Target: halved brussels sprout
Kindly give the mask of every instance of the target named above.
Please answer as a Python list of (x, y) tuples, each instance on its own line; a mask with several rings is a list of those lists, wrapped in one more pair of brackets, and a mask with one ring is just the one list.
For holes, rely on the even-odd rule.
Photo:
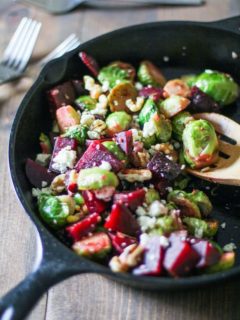
[(158, 191), (152, 188), (149, 188), (146, 193), (145, 196), (145, 201), (149, 206), (153, 201), (158, 200), (160, 200), (160, 197), (158, 192), (156, 192)]
[(193, 190), (193, 191), (190, 196), (191, 196), (191, 198), (198, 206), (200, 210), (202, 215), (206, 216), (209, 215), (212, 210), (213, 206), (208, 197), (204, 192), (197, 190)]
[(64, 199), (59, 196), (55, 196), (47, 194), (42, 193), (39, 197), (38, 200), (38, 206), (39, 212), (42, 218), (47, 224), (56, 229), (66, 225), (68, 223), (67, 219), (69, 215), (73, 214), (75, 206), (75, 203), (73, 199), (69, 196), (63, 196), (65, 197)]
[(91, 96), (86, 95), (78, 97), (75, 101), (75, 104), (82, 110), (91, 110), (95, 109), (97, 102), (97, 100), (90, 97)]
[(212, 164), (216, 161), (218, 157), (219, 145), (217, 136), (214, 128), (212, 124), (206, 120), (201, 119), (199, 120), (195, 120), (188, 123), (185, 128), (183, 132), (182, 139), (183, 137), (184, 156), (186, 161), (190, 166), (190, 167), (198, 169)]
[(150, 98), (145, 102), (145, 103), (139, 114), (138, 118), (139, 124), (143, 126), (145, 122), (148, 122), (153, 114), (157, 113), (158, 111), (156, 103)]
[(108, 101), (110, 108), (111, 112), (118, 111), (124, 111), (130, 113), (132, 113), (129, 109), (126, 104), (127, 100), (132, 100), (130, 101), (135, 102), (138, 94), (136, 89), (134, 85), (130, 82), (122, 82), (113, 87), (110, 92), (108, 96)]
[(153, 122), (156, 128), (156, 132), (155, 134), (158, 142), (166, 142), (170, 140), (172, 133), (172, 126), (170, 120), (163, 118), (165, 117), (157, 114), (155, 114), (152, 118), (152, 122)]
[(176, 115), (171, 119), (172, 121), (172, 127), (174, 136), (178, 141), (182, 141), (182, 135), (185, 128), (188, 122), (193, 121), (194, 119), (189, 112), (185, 111), (182, 111)]
[(219, 262), (211, 266), (204, 269), (204, 272), (207, 273), (213, 273), (227, 270), (231, 268), (232, 268), (235, 262), (235, 253), (233, 252), (226, 252), (228, 253), (223, 253), (221, 257)]
[(168, 194), (168, 196), (167, 200), (172, 202), (176, 204), (177, 206), (181, 210), (181, 214), (184, 216), (188, 216), (192, 217), (201, 218), (201, 214), (200, 210), (197, 205), (191, 198), (191, 197), (187, 192), (180, 190), (174, 190)]
[(169, 215), (168, 216), (164, 216), (157, 219), (156, 223), (156, 227), (149, 232), (150, 235), (163, 235), (168, 234), (179, 229), (179, 227), (176, 222), (176, 219), (173, 217)]
[(111, 88), (112, 88), (121, 82), (122, 82), (126, 81), (130, 79), (129, 73), (124, 69), (120, 67), (116, 64), (111, 65), (104, 67), (100, 70), (98, 75), (98, 79), (101, 84), (104, 84), (106, 81), (108, 84), (110, 89)]
[(175, 95), (185, 97), (185, 98), (189, 97), (190, 93), (190, 89), (188, 85), (181, 79), (172, 79), (174, 80), (169, 80), (165, 85), (163, 89), (169, 96)]
[(170, 97), (162, 101), (159, 108), (161, 113), (163, 113), (165, 117), (170, 118), (174, 116), (185, 109), (190, 104), (190, 100), (184, 97), (176, 95), (171, 95)]
[(184, 225), (186, 225), (189, 232), (191, 234), (198, 238), (211, 238), (217, 233), (218, 229), (218, 222), (215, 220), (211, 220), (207, 221), (193, 217), (187, 217), (183, 218)]
[(117, 159), (126, 161), (127, 163), (127, 157), (126, 155), (116, 143), (115, 141), (105, 141), (102, 143), (108, 150), (108, 151), (112, 153)]
[(118, 185), (118, 179), (116, 175), (114, 173), (104, 169), (102, 169), (98, 167), (94, 167), (92, 168), (84, 169), (80, 170), (78, 177), (78, 186), (79, 190), (94, 190), (109, 186), (113, 187), (117, 187)]
[(107, 130), (109, 135), (111, 136), (116, 133), (127, 130), (129, 127), (131, 123), (132, 119), (131, 115), (130, 115), (124, 111), (117, 111), (119, 112), (114, 112), (109, 115), (106, 120)]
[(237, 98), (239, 94), (239, 89), (238, 85), (229, 74), (223, 73), (216, 71), (210, 70), (206, 70), (201, 74), (200, 74), (192, 84), (196, 86), (200, 89), (205, 93), (212, 97), (218, 103), (223, 106), (233, 103)]
[(68, 128), (66, 132), (63, 136), (66, 137), (72, 138), (78, 141), (80, 145), (84, 145), (86, 140), (88, 136), (87, 134), (88, 130), (89, 129), (85, 126), (79, 125), (75, 125), (77, 126), (72, 126)]
[(144, 85), (150, 85), (158, 87), (162, 87), (165, 85), (166, 81), (165, 77), (164, 77), (159, 68), (155, 66), (152, 62), (145, 60), (147, 61), (142, 61), (139, 67), (137, 74), (140, 82)]
[(144, 148), (148, 149), (152, 147), (151, 146), (156, 144), (157, 142), (157, 140), (156, 135), (152, 135), (152, 136), (143, 137), (142, 139), (143, 145), (144, 143)]

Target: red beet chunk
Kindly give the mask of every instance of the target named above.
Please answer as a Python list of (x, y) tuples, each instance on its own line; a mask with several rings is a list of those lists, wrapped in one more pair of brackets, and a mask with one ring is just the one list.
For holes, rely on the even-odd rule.
[(191, 239), (190, 242), (193, 249), (199, 254), (200, 258), (200, 259), (196, 267), (199, 268), (207, 267), (216, 264), (220, 259), (221, 255), (218, 249), (210, 242), (206, 240)]
[(118, 203), (123, 204), (128, 207), (133, 211), (137, 209), (137, 207), (142, 205), (145, 199), (145, 193), (144, 189), (139, 189), (135, 191), (127, 192), (115, 193), (113, 199), (114, 203)]
[(66, 82), (54, 87), (54, 88), (48, 91), (47, 90), (47, 94), (48, 100), (53, 110), (53, 112), (59, 108), (64, 106), (71, 105), (74, 101), (76, 97), (75, 90), (73, 84), (70, 82)]
[(153, 174), (154, 177), (160, 179), (174, 180), (181, 172), (181, 170), (179, 164), (175, 163), (167, 158), (166, 156), (161, 153), (156, 153), (148, 164), (147, 167)]
[(56, 138), (54, 146), (54, 149), (52, 154), (51, 161), (49, 166), (49, 170), (59, 173), (61, 173), (60, 172), (52, 167), (53, 163), (53, 160), (56, 155), (64, 148), (68, 147), (68, 145), (71, 149), (72, 150), (77, 150), (78, 143), (77, 142), (75, 139), (60, 137), (60, 136)]
[(112, 243), (112, 245), (114, 248), (118, 253), (122, 253), (125, 248), (130, 245), (133, 244), (137, 243), (137, 239), (133, 237), (131, 237), (120, 232), (115, 233), (117, 234), (113, 233), (109, 233), (109, 235), (111, 239)]
[(77, 171), (80, 171), (81, 169), (94, 167), (99, 166), (101, 165), (102, 161), (106, 161), (106, 162), (110, 163), (111, 166), (113, 171), (116, 172), (121, 171), (119, 170), (123, 169), (123, 165), (121, 161), (119, 160), (103, 146), (103, 145), (96, 142), (92, 142), (88, 148), (77, 163), (75, 167)]
[(25, 169), (26, 175), (28, 179), (33, 186), (38, 188), (42, 188), (43, 187), (42, 182), (47, 182), (48, 186), (50, 184), (56, 175), (55, 174), (48, 171), (48, 169), (42, 166), (36, 162), (28, 158), (26, 162)]
[(169, 274), (175, 277), (179, 277), (184, 276), (189, 274), (197, 264), (200, 258), (199, 254), (195, 251), (187, 241), (183, 241), (182, 242), (181, 237), (176, 236), (171, 238), (171, 246), (166, 250), (163, 263), (164, 268), (168, 271)]
[(220, 108), (219, 104), (212, 99), (209, 95), (205, 93), (197, 87), (195, 85), (191, 90), (191, 105), (192, 109), (196, 112), (217, 112), (221, 109)]
[(106, 207), (106, 202), (105, 202), (101, 200), (97, 199), (94, 193), (95, 192), (87, 191), (82, 191), (82, 195), (84, 199), (84, 200), (89, 212), (92, 213), (96, 212), (97, 213), (99, 214), (105, 211)]
[(126, 206), (117, 203), (112, 206), (112, 210), (110, 214), (106, 220), (104, 227), (109, 230), (112, 231), (118, 231), (124, 233), (128, 235), (135, 236), (138, 234), (139, 230), (139, 226), (137, 221), (133, 215)]
[(83, 86), (83, 82), (80, 80), (72, 80), (71, 82), (74, 88), (76, 96), (80, 96), (80, 95), (84, 94), (85, 91)]
[(160, 195), (161, 196), (165, 197), (168, 191), (167, 187), (168, 188), (172, 186), (172, 185), (171, 181), (161, 178), (163, 179), (154, 179), (157, 180), (153, 182), (154, 184), (155, 189), (157, 189)]
[(139, 92), (139, 95), (144, 97), (145, 98), (149, 98), (149, 97), (153, 99), (156, 102), (163, 98), (163, 91), (164, 93), (163, 89), (159, 88), (151, 87), (146, 87), (142, 88)]
[(99, 72), (99, 67), (95, 59), (86, 53), (84, 52), (80, 52), (79, 55), (80, 58), (85, 65), (92, 73), (95, 77), (97, 77)]
[(123, 151), (128, 155), (130, 155), (133, 149), (133, 146), (132, 131), (130, 130), (126, 131), (125, 131), (115, 134), (115, 138), (116, 142)]
[(66, 228), (66, 230), (73, 240), (76, 241), (80, 240), (82, 237), (87, 235), (95, 229), (97, 224), (101, 221), (101, 218), (99, 214), (97, 213), (92, 213), (82, 220)]
[(162, 274), (163, 270), (163, 264), (164, 252), (165, 250), (161, 244), (161, 240), (159, 236), (155, 236), (150, 238), (146, 246), (146, 250), (144, 253), (144, 257), (143, 264), (133, 270), (133, 274), (138, 275), (151, 275), (153, 276)]

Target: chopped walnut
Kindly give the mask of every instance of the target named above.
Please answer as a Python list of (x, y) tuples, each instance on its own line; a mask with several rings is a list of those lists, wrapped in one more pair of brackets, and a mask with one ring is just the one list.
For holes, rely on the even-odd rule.
[(107, 127), (105, 122), (99, 119), (97, 119), (93, 121), (90, 127), (90, 131), (94, 131), (101, 134), (102, 135), (104, 135), (106, 133), (106, 129)]
[(140, 111), (143, 106), (144, 100), (144, 98), (142, 97), (137, 97), (136, 101), (135, 102), (131, 99), (126, 100), (126, 102), (125, 102), (128, 109), (133, 112), (137, 112)]
[(118, 173), (118, 175), (120, 179), (125, 180), (129, 182), (141, 182), (149, 180), (152, 178), (152, 174), (150, 170), (146, 169), (126, 169)]
[(58, 194), (63, 192), (65, 189), (65, 174), (61, 174), (57, 176), (53, 179), (53, 180), (50, 186), (50, 188), (53, 192), (54, 194)]
[(150, 159), (150, 157), (149, 153), (145, 150), (144, 150), (141, 152), (133, 153), (131, 156), (131, 160), (135, 167), (144, 168), (146, 168), (148, 163)]
[(171, 160), (175, 162), (178, 160), (178, 154), (176, 150), (175, 150), (173, 145), (169, 143), (160, 143), (162, 144), (157, 144), (151, 147), (154, 151), (161, 152), (168, 156), (169, 156), (173, 159)]

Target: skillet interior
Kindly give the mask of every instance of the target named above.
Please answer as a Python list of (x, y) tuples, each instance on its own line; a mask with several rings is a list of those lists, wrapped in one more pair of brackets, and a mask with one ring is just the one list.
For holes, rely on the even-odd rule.
[[(237, 33), (219, 29), (207, 24), (180, 22), (172, 22), (170, 23), (159, 23), (147, 24), (123, 29), (106, 35), (85, 43), (69, 54), (52, 62), (45, 67), (36, 83), (31, 89), (20, 106), (13, 125), (10, 142), (10, 168), (14, 184), (19, 197), (24, 207), (37, 226), (42, 237), (46, 237), (52, 241), (52, 237), (47, 229), (37, 217), (37, 211), (31, 196), (31, 187), (24, 174), (24, 164), (27, 157), (33, 158), (38, 150), (38, 138), (41, 131), (49, 132), (51, 121), (45, 96), (45, 91), (54, 85), (65, 80), (82, 77), (87, 71), (80, 61), (77, 54), (81, 50), (85, 51), (95, 57), (102, 66), (113, 60), (122, 60), (137, 65), (140, 60), (147, 59), (157, 64), (169, 79), (179, 75), (197, 72), (207, 68), (220, 70), (229, 73), (240, 83), (239, 71), (240, 64), (239, 59), (232, 59), (232, 52), (240, 52), (240, 41)], [(240, 209), (239, 188), (227, 187), (219, 187), (212, 199), (214, 203), (214, 216), (227, 223), (225, 229), (220, 228), (217, 240), (222, 244), (233, 242), (239, 247), (240, 241)], [(104, 267), (99, 267), (97, 271), (106, 273), (115, 279), (125, 282), (131, 285), (153, 289), (161, 289), (166, 288), (173, 289), (199, 285), (240, 273), (240, 254), (237, 254), (236, 266), (230, 271), (209, 276), (200, 276), (179, 280), (143, 277), (141, 281), (130, 275), (114, 275)], [(234, 119), (240, 121), (240, 106), (238, 102), (235, 105), (224, 109), (224, 113)], [(56, 249), (62, 250), (62, 244), (56, 240)], [(89, 268), (93, 270), (96, 264), (89, 261)], [(75, 253), (71, 253), (71, 257), (76, 261)], [(170, 61), (164, 61), (163, 57), (168, 57)], [(200, 188), (204, 188), (205, 184), (200, 183)], [(44, 250), (48, 250), (45, 240)], [(84, 260), (77, 256), (77, 261)], [(66, 252), (70, 250), (66, 248)]]

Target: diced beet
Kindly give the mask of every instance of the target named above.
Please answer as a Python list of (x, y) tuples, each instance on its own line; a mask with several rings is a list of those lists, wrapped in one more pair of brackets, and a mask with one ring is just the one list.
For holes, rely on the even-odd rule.
[(162, 179), (156, 178), (155, 181), (153, 181), (154, 186), (158, 191), (160, 195), (161, 196), (165, 196), (167, 194), (169, 186), (170, 188), (172, 184), (171, 181), (163, 178)]
[(127, 192), (115, 193), (113, 199), (114, 203), (118, 203), (123, 204), (128, 207), (133, 211), (137, 209), (137, 207), (142, 205), (145, 199), (145, 193), (144, 189), (140, 189), (138, 190)]
[(156, 102), (163, 98), (163, 92), (164, 92), (162, 88), (149, 87), (145, 87), (139, 90), (139, 95), (144, 97), (145, 98), (151, 98)]
[(78, 96), (79, 96), (85, 93), (85, 90), (83, 86), (83, 82), (80, 80), (73, 80), (71, 81), (75, 91), (77, 97)]
[(192, 109), (196, 112), (218, 112), (220, 109), (220, 105), (212, 99), (209, 95), (205, 93), (196, 86), (193, 86), (191, 90), (191, 105)]
[(137, 239), (133, 237), (131, 237), (120, 232), (114, 233), (110, 233), (109, 231), (109, 235), (111, 239), (112, 243), (112, 244), (114, 248), (118, 253), (122, 253), (125, 248), (130, 245), (133, 244), (137, 243)]
[(95, 59), (86, 53), (85, 52), (81, 52), (80, 51), (79, 56), (82, 61), (86, 66), (92, 73), (95, 77), (97, 77), (99, 72), (99, 67)]
[(82, 195), (84, 199), (84, 200), (89, 212), (92, 213), (96, 212), (99, 214), (105, 211), (106, 207), (106, 202), (105, 202), (101, 200), (97, 199), (94, 193), (95, 192), (87, 191), (82, 191)]
[(196, 267), (199, 268), (207, 267), (215, 264), (220, 260), (221, 254), (219, 250), (210, 242), (206, 240), (200, 239), (202, 240), (192, 238), (190, 241), (192, 248), (198, 253), (200, 257), (200, 261), (198, 263)]
[(71, 150), (75, 150), (76, 152), (78, 144), (76, 140), (74, 139), (62, 137), (61, 138), (60, 136), (55, 139), (54, 149), (52, 154), (51, 161), (49, 166), (49, 170), (53, 171), (54, 172), (60, 173), (61, 172), (57, 170), (52, 167), (53, 163), (54, 163), (53, 160), (54, 158), (63, 148), (70, 147)]
[(45, 182), (49, 185), (52, 181), (56, 175), (56, 174), (53, 173), (48, 171), (48, 169), (42, 166), (36, 162), (28, 158), (26, 162), (25, 169), (26, 175), (28, 179), (33, 186), (38, 188), (42, 188), (43, 187), (42, 183)]
[(105, 138), (101, 139), (95, 140), (86, 139), (85, 144), (88, 148), (90, 144), (94, 142), (95, 143), (101, 143), (107, 141), (112, 141), (112, 139), (110, 138)]
[(186, 240), (182, 240), (182, 238), (177, 236), (173, 236), (175, 237), (171, 237), (170, 245), (167, 249), (165, 253), (163, 264), (164, 268), (168, 271), (169, 274), (175, 277), (179, 277), (184, 276), (189, 274), (197, 264), (200, 258), (199, 254), (196, 252)]
[(180, 165), (168, 159), (164, 154), (160, 153), (156, 153), (148, 164), (147, 167), (152, 173), (155, 178), (161, 179), (163, 178), (169, 180), (174, 180), (181, 172), (181, 170)]
[(111, 231), (118, 231), (128, 235), (135, 236), (138, 234), (139, 230), (139, 226), (137, 221), (133, 215), (126, 206), (117, 203), (112, 206), (112, 210), (106, 221), (104, 225), (105, 228)]
[(67, 227), (66, 230), (71, 237), (72, 239), (73, 237), (74, 242), (79, 240), (84, 236), (85, 236), (91, 232), (95, 229), (97, 224), (101, 221), (101, 218), (99, 214), (95, 212), (87, 216), (87, 217), (80, 221), (72, 225)]
[(55, 116), (55, 111), (59, 108), (67, 105), (71, 105), (74, 101), (76, 97), (75, 91), (72, 83), (70, 82), (65, 82), (47, 91), (47, 94), (48, 100), (52, 108), (52, 110)]
[(116, 142), (119, 146), (127, 155), (131, 154), (131, 153), (133, 149), (133, 144), (132, 131), (130, 130), (126, 131), (125, 131), (115, 134), (115, 138)]
[(153, 275), (151, 276), (159, 275), (162, 273), (163, 269), (163, 262), (164, 254), (165, 250), (161, 243), (161, 238), (158, 236), (152, 236), (148, 241), (145, 248), (143, 264), (133, 270), (133, 274), (138, 275)]
[(96, 142), (92, 142), (89, 146), (80, 159), (77, 163), (75, 167), (77, 171), (80, 171), (81, 169), (94, 167), (99, 166), (101, 165), (102, 161), (104, 161), (108, 162), (111, 166), (113, 171), (116, 172), (121, 171), (119, 170), (123, 169), (123, 165), (121, 161), (119, 160), (110, 152), (103, 145)]

